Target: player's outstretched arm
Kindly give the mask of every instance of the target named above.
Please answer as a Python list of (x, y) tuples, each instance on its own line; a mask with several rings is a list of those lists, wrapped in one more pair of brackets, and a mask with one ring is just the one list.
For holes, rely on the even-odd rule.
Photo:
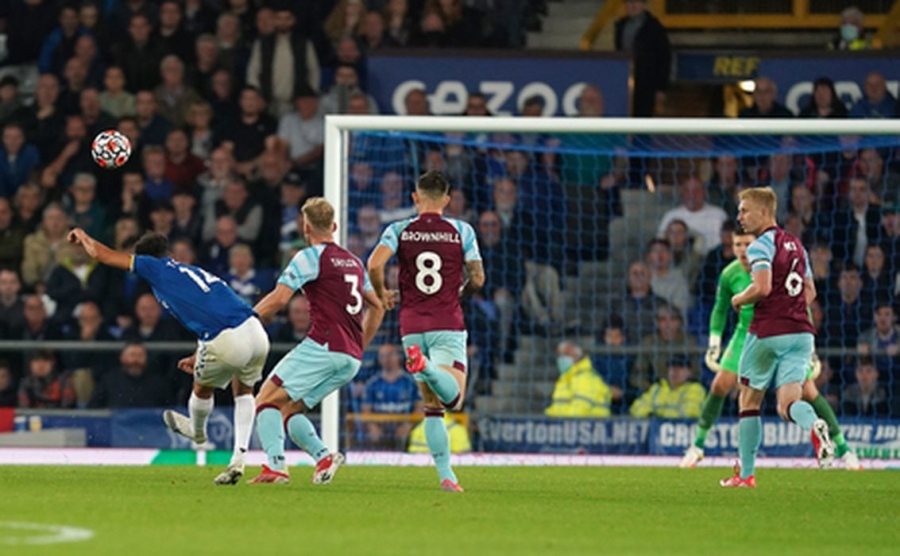
[(388, 247), (382, 244), (379, 244), (368, 259), (367, 266), (368, 273), (374, 292), (381, 301), (383, 306), (383, 310), (389, 310), (393, 309), (394, 305), (393, 295), (386, 291), (384, 276), (384, 270), (388, 261), (393, 255), (393, 251)]
[(367, 307), (364, 315), (362, 324), (363, 338), (363, 349), (366, 349), (376, 334), (382, 322), (385, 312), (384, 307), (380, 299), (373, 289), (365, 292), (364, 297)]
[(294, 294), (294, 290), (287, 285), (279, 283), (272, 291), (256, 304), (254, 310), (262, 322), (269, 323), (274, 315), (285, 306)]
[(772, 273), (770, 268), (759, 268), (752, 273), (752, 283), (742, 292), (732, 298), (732, 305), (736, 310), (740, 310), (743, 305), (754, 304), (760, 301), (766, 297), (771, 293), (772, 285)]
[(467, 278), (460, 291), (460, 297), (461, 299), (478, 292), (483, 288), (485, 281), (485, 275), (482, 260), (466, 261), (466, 268)]
[(68, 241), (71, 243), (82, 246), (88, 255), (102, 264), (124, 270), (130, 270), (131, 264), (131, 255), (111, 249), (93, 238), (80, 228), (75, 228), (69, 232)]

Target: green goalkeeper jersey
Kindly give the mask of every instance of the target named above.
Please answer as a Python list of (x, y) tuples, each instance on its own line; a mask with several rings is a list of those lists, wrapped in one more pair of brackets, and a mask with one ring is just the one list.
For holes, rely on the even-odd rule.
[[(736, 259), (725, 267), (719, 277), (716, 299), (710, 318), (710, 334), (722, 336), (727, 322), (728, 313), (732, 310), (731, 298), (744, 290), (752, 283), (752, 277), (741, 265), (740, 260)], [(734, 336), (744, 337), (747, 333), (754, 313), (753, 305), (744, 305), (740, 311), (739, 320), (734, 332)]]

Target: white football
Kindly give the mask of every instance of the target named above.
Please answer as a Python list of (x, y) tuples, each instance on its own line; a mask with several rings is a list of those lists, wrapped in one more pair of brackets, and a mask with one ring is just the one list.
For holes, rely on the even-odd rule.
[(91, 153), (94, 160), (101, 168), (108, 169), (115, 169), (120, 167), (126, 163), (131, 156), (132, 148), (130, 142), (126, 136), (115, 130), (106, 130), (99, 133), (94, 139), (91, 146)]

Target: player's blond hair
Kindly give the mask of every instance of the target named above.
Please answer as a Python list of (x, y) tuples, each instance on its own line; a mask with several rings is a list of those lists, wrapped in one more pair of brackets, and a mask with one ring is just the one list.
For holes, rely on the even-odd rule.
[(758, 187), (746, 189), (740, 192), (739, 197), (741, 201), (748, 200), (768, 210), (771, 216), (776, 215), (777, 205), (777, 195), (771, 187)]
[(310, 225), (316, 231), (322, 233), (331, 233), (333, 229), (335, 214), (334, 208), (327, 200), (322, 197), (312, 197), (306, 201), (301, 209), (304, 217), (304, 221)]

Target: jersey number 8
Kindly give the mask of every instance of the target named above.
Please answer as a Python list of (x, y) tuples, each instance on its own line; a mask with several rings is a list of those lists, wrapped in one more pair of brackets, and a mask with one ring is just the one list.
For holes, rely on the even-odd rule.
[(430, 295), (437, 293), (441, 288), (443, 284), (443, 279), (439, 272), (442, 267), (442, 260), (438, 254), (430, 251), (426, 251), (419, 254), (416, 258), (415, 262), (417, 270), (415, 280), (416, 286), (423, 294)]

